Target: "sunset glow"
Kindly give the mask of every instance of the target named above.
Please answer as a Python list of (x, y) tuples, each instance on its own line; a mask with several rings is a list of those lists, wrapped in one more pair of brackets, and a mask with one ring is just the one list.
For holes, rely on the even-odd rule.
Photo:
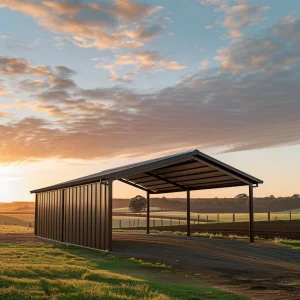
[[(300, 147), (300, 88), (299, 81), (300, 61), (299, 38), (300, 16), (300, 1), (289, 0), (284, 2), (268, 0), (263, 1), (231, 0), (153, 1), (113, 0), (109, 1), (59, 0), (44, 1), (2, 0), (0, 6), (0, 125), (0, 202), (35, 200), (28, 191), (115, 167), (195, 148), (263, 180), (265, 184), (255, 191), (256, 196), (280, 195), (287, 196), (299, 193)], [(246, 191), (243, 187), (193, 192), (192, 197), (230, 197)], [(114, 183), (121, 188), (115, 189), (114, 197), (127, 198), (141, 192), (121, 183)]]

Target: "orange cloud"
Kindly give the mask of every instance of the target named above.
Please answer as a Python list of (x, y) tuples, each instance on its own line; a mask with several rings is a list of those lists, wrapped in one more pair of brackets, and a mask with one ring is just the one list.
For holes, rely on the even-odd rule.
[(118, 55), (114, 63), (116, 65), (135, 65), (139, 69), (149, 70), (154, 69), (161, 67), (162, 67), (167, 71), (177, 71), (186, 68), (186, 66), (181, 65), (176, 61), (172, 61), (164, 59), (161, 56), (157, 51), (140, 51), (142, 52), (137, 52), (124, 55)]
[(49, 67), (44, 65), (32, 66), (26, 61), (24, 60), (13, 58), (0, 57), (0, 73), (7, 75), (13, 75), (17, 76), (27, 74), (31, 74), (39, 77), (52, 75)]
[[(77, 86), (72, 86), (74, 71), (62, 66), (51, 68), (45, 66), (41, 68), (50, 74), (44, 78), (32, 79), (36, 72), (36, 68), (28, 62), (18, 59), (2, 59), (1, 67), (5, 74), (9, 70), (29, 78), (26, 84), (38, 86), (34, 94), (27, 94), (24, 100), (17, 101), (12, 105), (0, 105), (0, 111), (12, 109), (30, 111), (29, 115), (36, 117), (7, 119), (7, 113), (3, 113), (0, 125), (0, 150), (2, 163), (45, 159), (49, 158), (68, 159), (93, 159), (117, 156), (144, 155), (154, 152), (187, 147), (220, 148), (226, 151), (239, 151), (295, 144), (299, 144), (300, 137), (299, 64), (300, 58), (297, 51), (299, 20), (281, 22), (247, 39), (243, 38), (239, 39), (229, 48), (219, 49), (216, 59), (222, 63), (222, 72), (217, 68), (208, 68), (205, 72), (198, 70), (186, 76), (177, 84), (160, 90), (143, 92), (119, 86), (84, 89)], [(153, 62), (156, 67), (177, 69), (177, 64), (162, 57), (155, 51), (141, 51), (136, 53), (116, 57), (113, 67), (130, 65), (151, 70)], [(15, 77), (14, 80), (24, 84), (24, 78)], [(46, 81), (48, 85), (44, 86), (40, 81)], [(203, 66), (208, 66), (205, 60)]]
[[(150, 40), (159, 34), (163, 28), (159, 25), (144, 28), (141, 26), (143, 19), (152, 15), (162, 8), (161, 7), (138, 3), (128, 0), (116, 0), (111, 3), (106, 5), (97, 3), (87, 4), (82, 1), (44, 1), (38, 2), (30, 0), (26, 1), (20, 0), (4, 0), (0, 2), (0, 7), (7, 7), (13, 10), (16, 10), (31, 16), (35, 19), (43, 26), (51, 31), (70, 36), (72, 37), (71, 42), (78, 47), (87, 48), (112, 49), (124, 47), (130, 48), (143, 46), (142, 40)], [(124, 30), (124, 28), (131, 28), (135, 25), (136, 29)]]
[(0, 86), (0, 96), (3, 95), (10, 93), (9, 92)]

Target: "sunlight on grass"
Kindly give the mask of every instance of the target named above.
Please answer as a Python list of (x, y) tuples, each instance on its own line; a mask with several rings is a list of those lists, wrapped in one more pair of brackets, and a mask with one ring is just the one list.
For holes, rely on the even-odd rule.
[(59, 247), (38, 243), (17, 245), (9, 244), (0, 244), (0, 299), (10, 300), (29, 299), (135, 299), (155, 299), (159, 300), (178, 299), (244, 299), (238, 296), (202, 285), (185, 279), (179, 284), (174, 284), (176, 274), (171, 267), (159, 262), (152, 263), (133, 258), (127, 259), (96, 251), (92, 251), (72, 246), (63, 246)]
[(298, 240), (293, 240), (281, 239), (277, 238), (279, 239), (275, 239), (275, 243), (285, 245), (291, 247), (295, 249), (300, 249), (300, 241)]
[(20, 226), (16, 225), (0, 225), (0, 233), (33, 233), (34, 231), (33, 227)]

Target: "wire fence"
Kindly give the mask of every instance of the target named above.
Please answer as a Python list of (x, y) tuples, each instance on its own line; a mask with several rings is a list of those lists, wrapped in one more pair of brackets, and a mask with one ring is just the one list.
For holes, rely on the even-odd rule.
[[(249, 222), (249, 213), (219, 213), (221, 214), (213, 213), (199, 213), (191, 212), (191, 220), (190, 224), (205, 224), (222, 223), (245, 222)], [(150, 216), (150, 226), (153, 227), (187, 225), (186, 217), (186, 213), (174, 211), (170, 212), (165, 211), (163, 212), (154, 212)], [(143, 227), (146, 227), (146, 215), (144, 213), (133, 216), (124, 214), (124, 216), (113, 216), (113, 228)], [(270, 221), (268, 222), (283, 220), (287, 221), (292, 220), (300, 220), (300, 212), (271, 212), (267, 213), (254, 213), (254, 221)], [(15, 225), (33, 227), (34, 225), (34, 214), (30, 215), (27, 214), (15, 216), (10, 215), (0, 214), (0, 225)]]
[[(239, 213), (205, 214), (201, 214), (191, 213), (191, 219), (190, 224), (203, 224), (224, 223), (245, 222), (249, 222), (249, 215), (245, 213)], [(146, 227), (146, 215), (141, 215), (139, 216), (113, 216), (113, 228), (127, 228)], [(267, 213), (254, 213), (254, 221), (266, 221), (270, 222), (275, 221), (286, 220), (284, 221), (300, 220), (300, 213), (290, 212), (280, 213), (272, 212)], [(174, 226), (183, 225), (187, 224), (186, 218), (182, 217), (172, 216), (155, 216), (150, 218), (150, 227)]]

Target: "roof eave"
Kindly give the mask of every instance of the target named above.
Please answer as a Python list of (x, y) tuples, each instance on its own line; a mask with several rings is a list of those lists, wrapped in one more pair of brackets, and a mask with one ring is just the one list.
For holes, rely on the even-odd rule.
[(102, 176), (88, 177), (90, 178), (83, 177), (81, 179), (69, 181), (59, 184), (50, 186), (43, 188), (30, 191), (30, 193), (37, 193), (49, 191), (57, 189), (61, 189), (81, 185), (94, 183), (100, 181), (101, 179), (108, 180), (116, 180), (120, 179), (124, 177), (131, 176), (141, 173), (154, 170), (158, 168), (166, 167), (171, 164), (174, 164), (186, 161), (192, 159), (193, 156), (197, 154), (198, 150), (194, 150), (189, 152), (159, 161), (146, 164), (141, 166), (129, 168), (125, 170), (121, 171), (112, 172), (111, 174), (107, 174)]

